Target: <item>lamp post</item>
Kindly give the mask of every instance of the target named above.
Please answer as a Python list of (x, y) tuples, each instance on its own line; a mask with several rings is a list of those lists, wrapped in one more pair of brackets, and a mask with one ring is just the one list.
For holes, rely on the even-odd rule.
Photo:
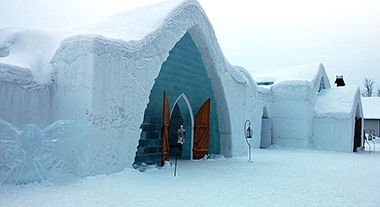
[[(250, 126), (251, 124), (252, 123), (248, 120), (246, 120), (244, 125), (244, 129), (245, 137), (247, 143), (249, 147), (249, 159), (248, 161), (252, 162), (251, 157), (251, 146), (248, 140), (248, 138), (252, 138), (253, 137), (252, 135), (253, 131)], [(248, 128), (247, 128), (246, 124), (247, 126), (247, 121), (248, 123)]]

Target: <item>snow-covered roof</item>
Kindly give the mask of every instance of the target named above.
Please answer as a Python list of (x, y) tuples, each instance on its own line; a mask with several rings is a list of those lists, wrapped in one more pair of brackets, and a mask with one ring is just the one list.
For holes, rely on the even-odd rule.
[[(49, 81), (50, 74), (54, 71), (49, 63), (60, 43), (69, 33), (58, 30), (53, 30), (22, 27), (3, 26), (0, 27), (0, 81), (8, 81), (13, 80), (6, 74), (13, 73), (18, 70), (18, 78), (28, 77), (28, 81), (21, 81), (26, 83), (31, 81), (41, 85)], [(30, 75), (32, 78), (30, 81)]]
[(380, 97), (361, 97), (362, 101), (364, 117), (366, 119), (380, 119)]
[(43, 85), (50, 82), (53, 69), (50, 63), (51, 60), (63, 40), (70, 37), (80, 36), (80, 38), (100, 36), (110, 39), (118, 39), (127, 42), (138, 42), (158, 30), (164, 24), (170, 24), (170, 21), (165, 21), (170, 16), (174, 15), (181, 10), (192, 5), (200, 5), (196, 0), (172, 0), (150, 6), (132, 9), (114, 15), (97, 24), (80, 28), (50, 29), (19, 27), (0, 25), (0, 81), (9, 81), (6, 74), (13, 70), (24, 71), (26, 75), (32, 73), (33, 81), (36, 85)]
[(289, 84), (293, 84), (296, 82), (303, 81), (314, 82), (318, 77), (318, 73), (325, 73), (323, 64), (319, 63), (304, 65), (293, 67), (281, 68), (277, 69), (257, 70), (249, 71), (251, 75), (258, 84), (264, 87), (274, 85), (281, 82), (288, 82)]
[(360, 100), (360, 91), (358, 86), (346, 86), (344, 87), (338, 87), (322, 90), (318, 95), (314, 110), (314, 115), (318, 117), (353, 117), (356, 112), (357, 104), (359, 104), (361, 109)]
[(121, 39), (125, 41), (129, 41), (132, 40), (137, 41), (142, 39), (149, 34), (157, 30), (165, 22), (164, 20), (172, 15), (171, 14), (176, 12), (182, 9), (188, 4), (194, 3), (196, 1), (186, 0), (171, 0), (156, 4), (143, 7), (135, 8), (121, 12), (111, 16), (100, 22), (96, 24), (89, 26), (84, 27), (78, 29), (85, 31), (110, 38)]

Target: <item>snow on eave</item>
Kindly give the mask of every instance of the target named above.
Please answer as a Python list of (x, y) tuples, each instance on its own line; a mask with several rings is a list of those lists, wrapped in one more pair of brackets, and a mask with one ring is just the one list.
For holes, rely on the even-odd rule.
[[(33, 28), (17, 26), (2, 26), (0, 29), (0, 64), (3, 64), (3, 69), (5, 66), (8, 68), (7, 73), (11, 70), (17, 70), (21, 69), (29, 71), (32, 77), (32, 81), (29, 80), (29, 75), (22, 83), (31, 83), (30, 87), (42, 86), (50, 83), (53, 69), (49, 63), (54, 53), (58, 47), (62, 39), (63, 39), (70, 33), (57, 29), (53, 29)], [(13, 79), (6, 80), (2, 79), (1, 81), (10, 81)], [(8, 76), (5, 74), (0, 74), (4, 77)], [(5, 73), (2, 69), (1, 73)], [(23, 78), (22, 76), (18, 78)]]
[(92, 33), (109, 38), (116, 39), (121, 39), (125, 41), (138, 41), (144, 39), (148, 35), (153, 32), (158, 30), (172, 16), (175, 12), (194, 0), (172, 0), (150, 5), (126, 10), (113, 15), (96, 24), (82, 27), (75, 29), (87, 33)]
[(34, 85), (37, 83), (33, 82), (33, 77), (31, 72), (29, 69), (21, 68), (16, 66), (0, 63), (0, 82), (10, 82), (18, 84), (22, 86)]
[[(162, 42), (162, 39), (168, 40), (169, 44), (162, 46), (162, 44), (156, 49), (162, 52), (170, 51), (177, 41), (187, 32), (191, 34), (200, 51), (210, 57), (218, 59), (215, 63), (213, 60), (211, 64), (224, 65), (216, 68), (229, 68), (228, 72), (237, 82), (242, 83), (253, 82), (247, 80), (246, 76), (241, 69), (233, 67), (229, 64), (221, 50), (220, 46), (217, 40), (212, 26), (206, 14), (199, 3), (195, 0), (172, 0), (153, 5), (129, 10), (113, 15), (102, 22), (91, 26), (70, 29), (58, 30), (51, 30), (29, 29), (17, 28), (23, 31), (21, 35), (16, 31), (7, 31), (5, 36), (11, 36), (16, 33), (22, 38), (27, 37), (25, 43), (19, 47), (18, 53), (15, 53), (14, 48), (10, 47), (10, 55), (13, 59), (12, 63), (4, 61), (5, 58), (0, 58), (1, 63), (31, 70), (35, 82), (40, 85), (49, 84), (53, 71), (52, 62), (56, 54), (63, 49), (62, 45), (69, 44), (72, 42), (91, 41), (98, 40), (106, 44), (119, 44), (131, 51), (142, 50), (146, 45), (150, 45), (154, 42)], [(0, 48), (3, 41), (0, 30)]]
[[(69, 37), (62, 42), (68, 44), (86, 39), (91, 39), (102, 42), (106, 44), (120, 44), (129, 51), (143, 51), (145, 56), (154, 55), (154, 51), (148, 51), (144, 50), (152, 44), (159, 53), (168, 53), (183, 36), (187, 32), (189, 32), (202, 55), (202, 57), (207, 56), (211, 61), (209, 67), (222, 70), (227, 69), (225, 72), (229, 73), (234, 80), (242, 84), (255, 82), (245, 73), (243, 68), (232, 66), (225, 57), (221, 49), (212, 26), (205, 12), (199, 3), (195, 0), (172, 0), (149, 6), (138, 8), (119, 13), (96, 25), (80, 28), (84, 32), (76, 36)], [(148, 18), (145, 22), (135, 16), (136, 13), (138, 16), (145, 13), (152, 14), (159, 13), (158, 17)], [(137, 30), (133, 25), (140, 24), (141, 27), (147, 26), (140, 34), (129, 34), (130, 29)], [(124, 23), (114, 23), (120, 19), (124, 20), (129, 15), (133, 16)], [(103, 27), (108, 24), (113, 26)], [(256, 83), (251, 85), (256, 88)], [(162, 12), (159, 8), (163, 8)], [(156, 20), (151, 19), (156, 18)]]
[(257, 82), (259, 86), (264, 87), (272, 87), (272, 86), (280, 83), (282, 84), (293, 85), (306, 84), (310, 83), (310, 84), (314, 85), (314, 82), (318, 80), (320, 75), (327, 77), (324, 67), (322, 63), (313, 63), (315, 64), (304, 65), (292, 67), (280, 68), (276, 69), (258, 70), (249, 71), (253, 79)]
[(176, 15), (190, 7), (197, 7), (197, 12), (203, 12), (205, 17), (208, 19), (200, 5), (196, 0), (169, 0), (151, 5), (130, 9), (117, 13), (96, 24), (75, 28), (76, 35), (70, 36), (62, 41), (66, 43), (95, 40), (95, 39), (103, 42), (123, 44), (128, 50), (133, 51), (140, 50), (144, 44), (151, 44), (155, 39), (165, 37), (163, 38), (168, 38), (161, 33), (171, 24)]
[(362, 110), (360, 98), (360, 91), (358, 86), (346, 86), (344, 87), (340, 87), (320, 90), (322, 91), (318, 95), (318, 97), (314, 109), (314, 117), (323, 117), (346, 118), (353, 118), (356, 114), (357, 107), (359, 107), (359, 116), (362, 116)]
[[(123, 36), (118, 34), (123, 34), (124, 30), (121, 29), (117, 32), (115, 28), (107, 29), (104, 24), (112, 24), (111, 21), (117, 14), (105, 20), (103, 26), (100, 22), (98, 25), (98, 30), (94, 29), (95, 27), (88, 26), (88, 27), (56, 29), (33, 28), (22, 26), (11, 26), (0, 24), (0, 63), (7, 65), (8, 69), (17, 68), (21, 68), (29, 70), (33, 78), (33, 86), (39, 86), (46, 85), (51, 83), (51, 77), (53, 70), (50, 61), (60, 46), (61, 42), (65, 40), (75, 41), (80, 41), (84, 39), (90, 39), (96, 37), (103, 36), (109, 39), (118, 39), (122, 38), (125, 42), (132, 39), (126, 37), (130, 32)], [(160, 3), (157, 5), (147, 6), (147, 8), (155, 8), (161, 12), (144, 12), (139, 17), (152, 15), (152, 21), (155, 22), (160, 13), (166, 18), (174, 8), (185, 1), (181, 0), (171, 0), (173, 1)], [(131, 24), (134, 26), (131, 31), (141, 31), (143, 33), (142, 38), (156, 29), (146, 31), (142, 29), (137, 30), (136, 25), (141, 25), (141, 18), (137, 19), (135, 16), (137, 12), (128, 19), (134, 19), (135, 24)], [(173, 7), (164, 11), (159, 10), (166, 5), (170, 5)], [(132, 9), (130, 11), (136, 11), (140, 8)], [(8, 76), (5, 74), (0, 74), (4, 77)], [(30, 82), (29, 80), (25, 80), (24, 83)], [(161, 26), (158, 23), (156, 27)], [(1, 81), (10, 81), (8, 80), (0, 80)], [(161, 23), (164, 22), (161, 18)]]
[(380, 97), (361, 97), (363, 107), (364, 119), (371, 119), (376, 120), (380, 119), (380, 107), (379, 109), (380, 103)]

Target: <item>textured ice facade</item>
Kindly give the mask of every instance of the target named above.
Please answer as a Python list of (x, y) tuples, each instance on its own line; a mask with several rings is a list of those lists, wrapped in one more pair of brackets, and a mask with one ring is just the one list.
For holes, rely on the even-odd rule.
[[(89, 143), (89, 175), (115, 173), (133, 164), (141, 132), (140, 126), (143, 122), (144, 112), (149, 101), (149, 96), (162, 67), (176, 43), (188, 32), (199, 50), (214, 92), (217, 109), (220, 138), (220, 153), (226, 157), (246, 155), (246, 141), (240, 138), (245, 134), (240, 124), (248, 118), (257, 126), (261, 125), (262, 103), (256, 90), (256, 85), (245, 69), (231, 66), (223, 55), (212, 26), (201, 6), (196, 0), (172, 0), (153, 6), (135, 9), (118, 14), (98, 24), (73, 31), (66, 29), (60, 31), (56, 30), (46, 33), (28, 29), (17, 30), (9, 29), (4, 30), (4, 37), (11, 42), (4, 47), (1, 60), (6, 75), (16, 67), (31, 80), (42, 72), (47, 77), (42, 88), (30, 87), (30, 81), (22, 85), (14, 81), (13, 77), (21, 77), (17, 74), (0, 83), (1, 94), (0, 105), (1, 118), (21, 128), (29, 123), (37, 123), (42, 126), (46, 126), (54, 120), (84, 119), (91, 123), (92, 131)], [(258, 147), (261, 141), (254, 139), (252, 145)], [(260, 130), (254, 130), (255, 137), (260, 137)], [(2, 164), (0, 159), (0, 169)]]
[(81, 176), (86, 174), (88, 170), (87, 150), (89, 133), (91, 129), (88, 123), (80, 121), (68, 120), (61, 120), (54, 123), (42, 130), (37, 125), (31, 124), (27, 124), (22, 131), (3, 120), (0, 120), (0, 173), (2, 185), (7, 183), (19, 185), (36, 182), (51, 183), (51, 170), (55, 167), (61, 167), (73, 174)]

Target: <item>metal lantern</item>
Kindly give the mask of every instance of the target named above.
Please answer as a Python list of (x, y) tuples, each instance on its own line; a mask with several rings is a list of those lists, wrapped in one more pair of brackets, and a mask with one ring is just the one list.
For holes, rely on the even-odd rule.
[(253, 136), (252, 137), (253, 131), (250, 126), (249, 124), (247, 131), (246, 129), (246, 138), (252, 138)]
[[(248, 120), (246, 120), (244, 124), (245, 139), (246, 139), (247, 144), (249, 147), (249, 161), (252, 162), (251, 155), (251, 146), (248, 140), (248, 138), (252, 138), (253, 137), (252, 134), (253, 136), (253, 131), (250, 126), (251, 122)], [(248, 122), (248, 129), (246, 126)]]
[(181, 144), (181, 145), (185, 143), (185, 131), (182, 124), (181, 126), (180, 124), (180, 126), (178, 130), (178, 138), (177, 143)]

